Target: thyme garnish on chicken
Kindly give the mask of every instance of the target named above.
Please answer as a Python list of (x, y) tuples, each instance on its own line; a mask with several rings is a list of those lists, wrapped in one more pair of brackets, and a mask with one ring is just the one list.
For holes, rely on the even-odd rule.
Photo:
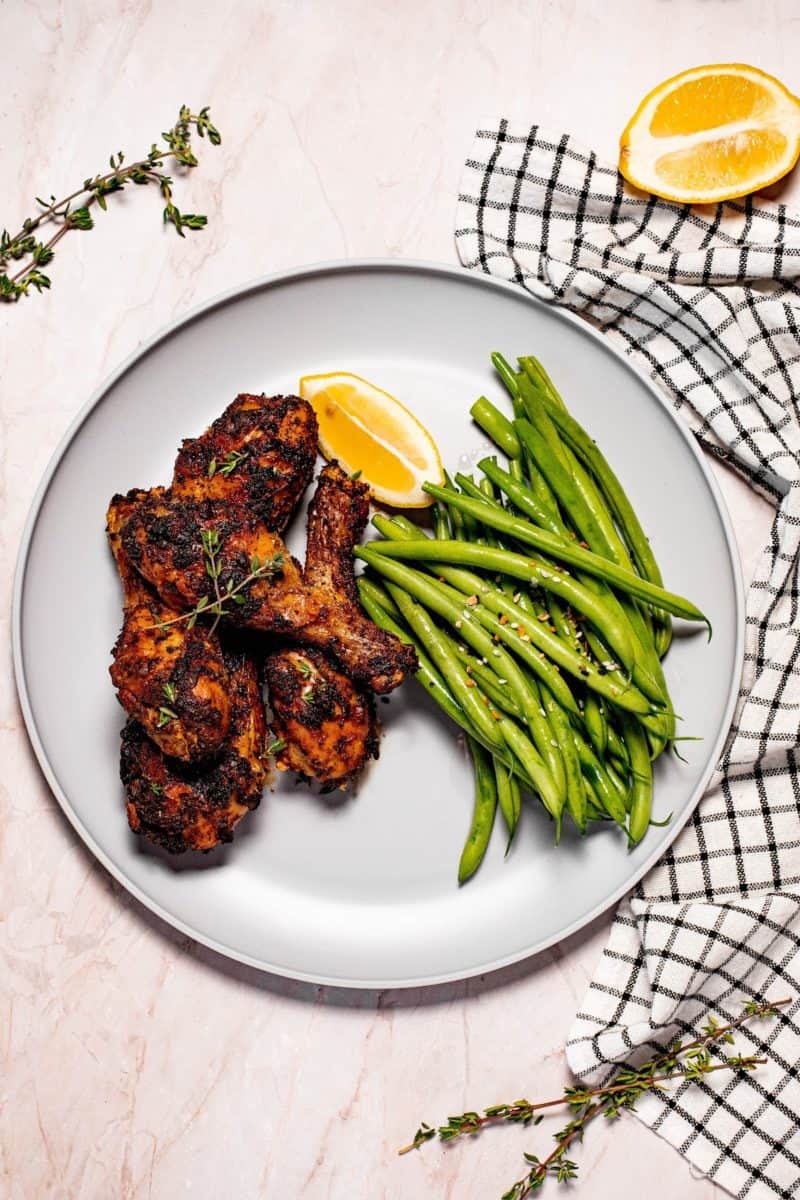
[[(41, 210), (36, 216), (25, 218), (19, 231), (12, 236), (5, 228), (0, 235), (0, 301), (16, 301), (32, 288), (39, 292), (51, 288), (51, 278), (40, 269), (53, 260), (56, 244), (71, 230), (92, 230), (94, 223), (90, 210), (95, 204), (105, 211), (108, 196), (124, 189), (127, 184), (144, 185), (156, 184), (164, 201), (163, 222), (172, 225), (182, 238), (185, 230), (200, 230), (208, 223), (205, 215), (181, 212), (174, 202), (172, 189), (173, 179), (162, 169), (169, 158), (181, 167), (192, 168), (199, 164), (191, 145), (193, 129), (201, 139), (207, 136), (212, 145), (219, 145), (222, 137), (210, 120), (208, 107), (204, 107), (195, 114), (184, 104), (173, 127), (161, 134), (165, 145), (153, 143), (147, 155), (127, 165), (122, 151), (109, 157), (111, 170), (85, 179), (80, 187), (61, 200), (52, 195), (49, 199), (35, 198)], [(42, 226), (54, 224), (58, 227), (48, 240), (39, 240), (36, 235)], [(22, 264), (13, 274), (12, 262)]]
[(209, 464), (207, 473), (209, 478), (212, 478), (217, 472), (226, 478), (230, 476), (242, 461), (248, 458), (248, 451), (243, 451), (231, 450), (219, 463), (216, 458), (212, 458)]
[(236, 584), (230, 577), (222, 588), (220, 581), (221, 567), (219, 555), (221, 544), (219, 532), (213, 528), (201, 531), (201, 540), (205, 562), (206, 573), (212, 581), (214, 590), (213, 595), (203, 595), (192, 609), (170, 620), (156, 624), (160, 630), (184, 621), (191, 630), (200, 616), (213, 616), (214, 620), (210, 628), (212, 634), (216, 629), (221, 618), (230, 614), (232, 610), (225, 606), (230, 602), (241, 606), (247, 601), (244, 592), (254, 581), (266, 578), (270, 579), (280, 572), (284, 564), (284, 555), (280, 550), (270, 558), (262, 560), (255, 553), (250, 561), (248, 574)]

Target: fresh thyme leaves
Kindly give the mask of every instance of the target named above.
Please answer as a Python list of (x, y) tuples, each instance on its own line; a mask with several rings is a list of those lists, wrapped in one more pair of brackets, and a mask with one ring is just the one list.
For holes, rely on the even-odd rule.
[(284, 749), (286, 744), (284, 739), (275, 737), (271, 739), (268, 745), (268, 752), (274, 756)]
[[(172, 189), (173, 179), (162, 169), (169, 158), (182, 167), (191, 169), (199, 164), (191, 145), (193, 131), (217, 147), (222, 138), (210, 119), (207, 106), (195, 114), (184, 104), (173, 127), (162, 134), (163, 145), (152, 144), (149, 154), (125, 166), (125, 156), (121, 151), (109, 157), (111, 170), (85, 179), (80, 187), (60, 201), (52, 194), (49, 199), (35, 198), (40, 210), (37, 215), (25, 219), (20, 230), (13, 236), (4, 229), (0, 235), (0, 301), (14, 302), (34, 289), (38, 292), (51, 288), (50, 277), (41, 270), (53, 259), (55, 246), (71, 230), (92, 230), (94, 222), (89, 209), (96, 204), (105, 212), (109, 195), (122, 190), (128, 184), (157, 186), (164, 202), (163, 222), (172, 225), (182, 238), (185, 230), (198, 230), (205, 226), (207, 219), (203, 214), (182, 213), (174, 202)], [(56, 230), (48, 240), (39, 240), (36, 235), (41, 226), (55, 224)], [(21, 263), (19, 269), (12, 272), (11, 263)]]
[(314, 701), (315, 695), (313, 688), (308, 688), (303, 691), (302, 696), (303, 703), (310, 704)]
[(282, 570), (285, 560), (283, 552), (278, 550), (271, 558), (260, 559), (255, 553), (250, 560), (248, 574), (236, 584), (231, 577), (221, 586), (222, 567), (220, 557), (222, 544), (218, 530), (207, 529), (200, 532), (206, 573), (213, 585), (213, 596), (204, 595), (191, 610), (167, 621), (158, 622), (153, 626), (162, 630), (172, 625), (185, 622), (189, 629), (193, 628), (199, 616), (213, 616), (211, 632), (215, 631), (221, 618), (230, 614), (232, 610), (226, 606), (230, 603), (238, 605), (246, 603), (245, 592), (254, 581), (266, 578), (272, 578)]
[(247, 451), (241, 451), (231, 450), (219, 463), (216, 458), (212, 458), (209, 464), (207, 472), (209, 479), (218, 473), (226, 477), (230, 476), (240, 463), (249, 456)]
[(169, 682), (163, 685), (163, 693), (165, 698), (170, 704), (174, 704), (177, 697), (177, 690), (175, 684)]
[(297, 661), (297, 667), (300, 674), (304, 679), (310, 678), (312, 671), (311, 665), (306, 660), (302, 659)]
[(608, 1085), (595, 1089), (578, 1086), (566, 1088), (559, 1098), (538, 1102), (521, 1099), (487, 1108), (481, 1113), (472, 1110), (448, 1118), (446, 1123), (436, 1128), (422, 1121), (410, 1144), (397, 1151), (402, 1155), (438, 1137), (443, 1142), (480, 1133), (485, 1126), (497, 1122), (538, 1125), (542, 1119), (542, 1111), (563, 1105), (571, 1113), (569, 1122), (554, 1135), (555, 1147), (544, 1159), (525, 1152), (524, 1158), (529, 1170), (504, 1193), (502, 1200), (523, 1200), (544, 1185), (548, 1178), (565, 1183), (577, 1177), (578, 1165), (566, 1155), (573, 1142), (582, 1140), (585, 1127), (598, 1115), (613, 1120), (624, 1110), (630, 1110), (645, 1093), (663, 1089), (665, 1083), (676, 1080), (696, 1081), (715, 1071), (753, 1071), (767, 1060), (751, 1055), (733, 1055), (720, 1061), (712, 1061), (712, 1048), (724, 1044), (733, 1044), (735, 1031), (748, 1021), (775, 1017), (789, 999), (771, 1001), (745, 1000), (741, 1015), (727, 1024), (721, 1024), (711, 1015), (703, 1026), (700, 1036), (684, 1044), (678, 1039), (663, 1053), (635, 1068), (621, 1067)]
[(163, 794), (163, 787), (155, 782), (150, 782), (150, 789), (155, 795), (159, 795)]
[(161, 706), (158, 711), (158, 718), (157, 727), (161, 728), (173, 720), (177, 719), (177, 713), (172, 709), (166, 706)]

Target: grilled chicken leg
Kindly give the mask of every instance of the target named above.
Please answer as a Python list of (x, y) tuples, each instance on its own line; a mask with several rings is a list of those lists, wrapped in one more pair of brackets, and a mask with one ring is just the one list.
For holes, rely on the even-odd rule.
[[(394, 689), (415, 664), (414, 650), (371, 623), (359, 609), (352, 571), (351, 549), (365, 521), (368, 503), (366, 489), (332, 464), (323, 471), (309, 523), (309, 563), (303, 575), (279, 536), (268, 529), (247, 499), (245, 482), (232, 483), (249, 460), (244, 460), (225, 477), (231, 493), (222, 499), (216, 467), (213, 476), (198, 470), (176, 488), (156, 489), (137, 506), (122, 532), (122, 545), (131, 562), (168, 605), (184, 611), (213, 602), (217, 596), (209, 578), (209, 537), (215, 546), (213, 568), (220, 597), (235, 592), (235, 601), (225, 603), (226, 622), (244, 628), (278, 634), (332, 653), (350, 677), (379, 694)], [(349, 527), (359, 531), (348, 541)]]
[(308, 782), (319, 782), (325, 791), (345, 786), (362, 770), (368, 758), (378, 754), (377, 726), (372, 698), (338, 670), (320, 651), (309, 648), (290, 647), (274, 651), (265, 658), (265, 671), (271, 715), (270, 726), (273, 734), (282, 744), (276, 752), (276, 760), (280, 769), (294, 771)]
[[(267, 655), (265, 671), (272, 714), (271, 731), (284, 745), (278, 753), (278, 766), (295, 771), (306, 780), (320, 782), (325, 790), (344, 786), (357, 776), (370, 756), (378, 756), (377, 722), (371, 696), (335, 667), (331, 660), (316, 649), (286, 648)], [(351, 548), (360, 538), (368, 517), (369, 503), (367, 486), (348, 477), (335, 462), (323, 468), (308, 514), (307, 547), (304, 581), (316, 590), (333, 598), (337, 622), (357, 631), (366, 624), (361, 636), (371, 639), (373, 626), (363, 617), (357, 604)]]
[(107, 532), (124, 590), (123, 626), (114, 648), (110, 674), (121, 704), (164, 753), (186, 762), (217, 752), (228, 735), (230, 720), (230, 681), (217, 637), (200, 625), (189, 628), (187, 622), (178, 620), (181, 612), (164, 603), (133, 568), (122, 546), (120, 530), (147, 493), (136, 491), (112, 499), (107, 514)]
[(230, 683), (231, 717), (228, 737), (218, 755), (211, 762), (186, 764), (166, 756), (137, 721), (129, 720), (122, 734), (121, 777), (127, 792), (127, 812), (131, 829), (174, 854), (190, 849), (205, 850), (232, 840), (234, 828), (246, 813), (259, 805), (265, 782), (264, 747), (266, 725), (257, 668), (248, 654), (225, 650), (222, 658)]

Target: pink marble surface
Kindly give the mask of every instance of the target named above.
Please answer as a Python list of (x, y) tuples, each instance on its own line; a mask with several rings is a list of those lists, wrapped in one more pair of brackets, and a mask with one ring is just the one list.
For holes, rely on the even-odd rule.
[[(499, 1195), (522, 1170), (520, 1151), (538, 1139), (513, 1129), (472, 1144), (397, 1159), (392, 1151), (419, 1122), (522, 1093), (551, 1094), (567, 1082), (561, 1046), (606, 936), (609, 917), (532, 961), (483, 979), (425, 990), (352, 994), (283, 981), (222, 960), (161, 925), (97, 868), (61, 815), (32, 759), (15, 698), (8, 639), (11, 575), (23, 520), (39, 475), (70, 418), (101, 379), (143, 340), (194, 304), (249, 278), (295, 264), (344, 256), (387, 255), (454, 261), (451, 226), (460, 165), (480, 116), (501, 111), (575, 130), (608, 155), (633, 104), (658, 79), (701, 61), (750, 60), (797, 87), (797, 8), (785, 2), (504, 0), (244, 2), (109, 0), (0, 0), (0, 45), (4, 46), (0, 107), (4, 224), (17, 225), (33, 194), (63, 190), (100, 167), (111, 150), (145, 148), (181, 102), (209, 103), (226, 141), (180, 189), (179, 204), (209, 213), (209, 230), (182, 243), (160, 230), (157, 199), (141, 192), (119, 199), (91, 235), (71, 234), (52, 268), (53, 292), (0, 312), (0, 549), (2, 674), (0, 678), (0, 1105), (0, 1195), (11, 1200), (160, 1200), (180, 1196), (323, 1200), (478, 1199)], [(580, 1154), (584, 1197), (655, 1195), (709, 1200), (719, 1189), (694, 1177), (674, 1151), (631, 1119), (591, 1133)], [(769, 513), (730, 474), (721, 474), (749, 574), (766, 535)]]

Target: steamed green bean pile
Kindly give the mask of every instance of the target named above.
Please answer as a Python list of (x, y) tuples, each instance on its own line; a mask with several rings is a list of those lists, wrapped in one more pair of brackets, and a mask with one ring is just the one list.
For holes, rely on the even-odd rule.
[(383, 538), (355, 549), (366, 568), (358, 583), (362, 605), (372, 620), (415, 646), (419, 660), (417, 680), (465, 734), (475, 768), (475, 798), (472, 822), (459, 865), (459, 883), (474, 875), (486, 850), (499, 809), (510, 845), (520, 819), (522, 790), (538, 798), (553, 821), (556, 841), (567, 818), (583, 834), (597, 821), (616, 823), (632, 847), (642, 840), (651, 822), (654, 760), (675, 741), (676, 719), (661, 664), (672, 638), (672, 615), (711, 626), (702, 612), (688, 600), (665, 589), (653, 552), (623, 487), (597, 445), (571, 414), (537, 358), (522, 357), (516, 371), (500, 354), (491, 357), (511, 400), (508, 416), (482, 395), (471, 408), (472, 418), (500, 451), (477, 463), (478, 476), (458, 474), (443, 485), (424, 484), (433, 499), (433, 535), (405, 517), (376, 515), (372, 521)]

